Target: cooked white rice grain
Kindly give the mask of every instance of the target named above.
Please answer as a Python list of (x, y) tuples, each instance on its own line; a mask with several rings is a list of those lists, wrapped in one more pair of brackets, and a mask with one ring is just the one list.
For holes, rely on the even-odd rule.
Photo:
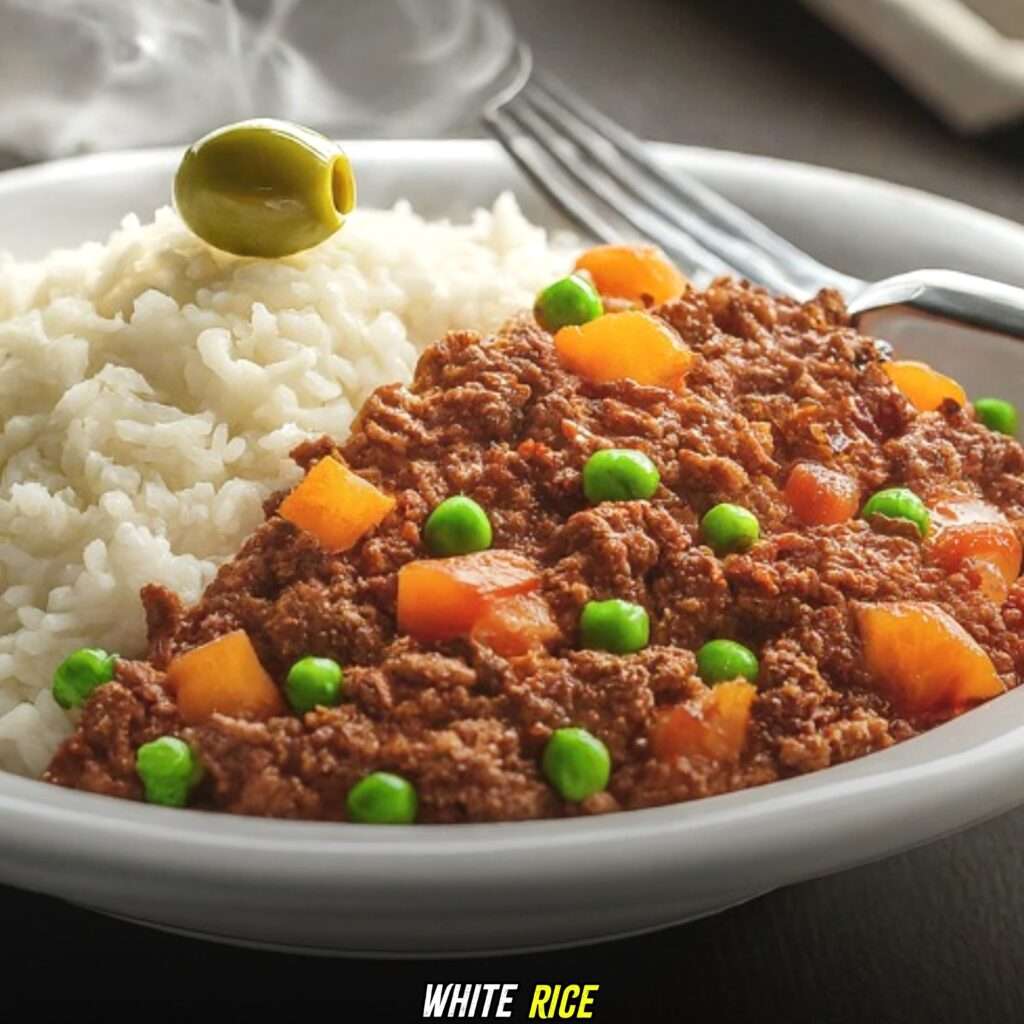
[(145, 582), (162, 583), (193, 603), (221, 563), (260, 521), (262, 500), (298, 477), (287, 453), (301, 439), (325, 433), (344, 438), (363, 399), (379, 384), (409, 378), (420, 350), (451, 328), (495, 329), (510, 314), (530, 304), (539, 288), (568, 269), (572, 253), (526, 221), (508, 194), (464, 225), (423, 221), (404, 203), (389, 211), (358, 211), (335, 237), (311, 252), (280, 261), (240, 260), (207, 248), (166, 208), (145, 226), (130, 215), (105, 244), (92, 243), (30, 264), (0, 256), (0, 768), (36, 776), (71, 725), (48, 692), (53, 670), (67, 653), (86, 644), (134, 656), (144, 649), (144, 626), (138, 591)]

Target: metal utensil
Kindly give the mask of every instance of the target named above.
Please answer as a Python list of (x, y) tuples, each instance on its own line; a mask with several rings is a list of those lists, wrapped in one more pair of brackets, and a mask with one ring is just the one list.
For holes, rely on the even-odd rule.
[(855, 320), (862, 321), (882, 311), (937, 318), (954, 324), (1024, 338), (1024, 289), (952, 270), (921, 269), (870, 283), (819, 262), (694, 177), (678, 170), (667, 173), (650, 154), (644, 142), (553, 78), (534, 69), (530, 49), (520, 43), (508, 85), (483, 112), (484, 123), (519, 166), (558, 207), (587, 234), (609, 244), (640, 236), (656, 243), (692, 278), (700, 282), (722, 274), (744, 277), (777, 293), (809, 298), (825, 287), (842, 293)]

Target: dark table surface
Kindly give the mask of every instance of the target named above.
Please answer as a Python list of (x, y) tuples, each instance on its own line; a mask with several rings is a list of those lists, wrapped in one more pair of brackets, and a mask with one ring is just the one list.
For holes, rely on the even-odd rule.
[[(265, 1009), (314, 998), (365, 1011), (349, 1020), (418, 1020), (427, 981), (591, 982), (601, 984), (594, 1020), (639, 1022), (776, 1018), (796, 1022), (930, 1021), (1010, 1021), (1024, 1018), (1024, 983), (1021, 978), (1023, 810), (959, 835), (887, 861), (777, 892), (712, 918), (645, 937), (578, 950), (489, 961), (404, 963), (329, 961), (217, 946), (136, 928), (38, 896), (0, 889), (0, 920), (29, 954), (4, 970), (8, 999), (61, 998), (259, 1003)], [(1024, 217), (1024, 130), (1010, 129), (982, 142), (958, 139), (873, 64), (792, 2), (767, 0), (509, 0), (518, 24), (546, 66), (567, 68), (607, 111), (650, 137), (784, 157), (861, 172), (941, 193), (1014, 218)]]

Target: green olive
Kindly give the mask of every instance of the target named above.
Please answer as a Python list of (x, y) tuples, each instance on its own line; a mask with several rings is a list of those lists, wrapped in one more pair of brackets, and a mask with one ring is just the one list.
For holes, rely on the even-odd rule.
[(356, 203), (355, 179), (347, 156), (335, 142), (308, 128), (282, 121), (261, 118), (219, 128), (188, 147), (174, 180), (174, 203), (181, 217), (193, 232), (216, 248), (241, 256), (279, 258), (316, 246), (336, 232)]

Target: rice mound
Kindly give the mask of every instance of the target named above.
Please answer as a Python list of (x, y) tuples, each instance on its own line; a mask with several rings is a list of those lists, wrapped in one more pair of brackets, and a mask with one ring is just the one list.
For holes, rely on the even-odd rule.
[(53, 670), (68, 652), (87, 645), (136, 656), (144, 647), (144, 623), (137, 591), (147, 582), (163, 583), (191, 603), (260, 519), (263, 499), (298, 477), (287, 453), (300, 440), (325, 433), (344, 438), (363, 399), (379, 384), (410, 377), (420, 350), (451, 328), (491, 331), (569, 267), (572, 253), (524, 218), (511, 195), (461, 225), (421, 220), (406, 203), (388, 211), (358, 210), (335, 237), (308, 253), (278, 261), (241, 260), (210, 249), (187, 230), (173, 211), (164, 208), (147, 225), (130, 215), (108, 241), (56, 252), (37, 264), (0, 258), (0, 768), (34, 776), (41, 772), (72, 721), (49, 694)]

